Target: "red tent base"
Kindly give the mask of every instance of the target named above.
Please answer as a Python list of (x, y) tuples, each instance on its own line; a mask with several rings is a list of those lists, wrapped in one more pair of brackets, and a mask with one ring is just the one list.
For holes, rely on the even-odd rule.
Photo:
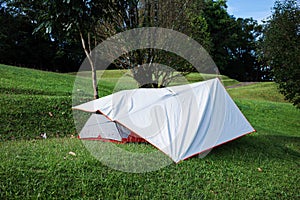
[(119, 144), (132, 143), (149, 143), (144, 139), (142, 138), (135, 134), (136, 133), (131, 132), (129, 136), (126, 138), (122, 138), (122, 141), (119, 141), (111, 139), (107, 139), (103, 138), (100, 136), (96, 138), (81, 138), (78, 136), (79, 139), (86, 140), (94, 140), (106, 142), (110, 142)]

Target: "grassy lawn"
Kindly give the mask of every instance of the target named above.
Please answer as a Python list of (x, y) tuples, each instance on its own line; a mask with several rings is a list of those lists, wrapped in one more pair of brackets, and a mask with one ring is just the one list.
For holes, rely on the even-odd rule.
[[(103, 71), (98, 69), (97, 73), (97, 77), (101, 79), (102, 80), (116, 84), (121, 81), (124, 81), (131, 86), (137, 87), (136, 82), (132, 77), (132, 75), (130, 71), (126, 70), (107, 70)], [(191, 83), (205, 80), (217, 77), (217, 75), (204, 74), (196, 73), (189, 73), (185, 77), (181, 77), (186, 81)], [(225, 86), (233, 85), (239, 83), (238, 81), (234, 80), (222, 75), (219, 75), (220, 78)], [(91, 77), (91, 72), (89, 72), (83, 71), (77, 74), (80, 76), (87, 77)], [(174, 80), (170, 84), (175, 85), (182, 83), (180, 82), (175, 82), (179, 80)], [(75, 72), (70, 74), (75, 75)]]
[[(85, 147), (81, 141), (70, 136), (76, 135), (71, 109), (72, 103), (72, 90), (75, 77), (71, 74), (60, 74), (0, 65), (0, 115), (0, 199), (152, 199), (300, 199), (300, 138), (299, 134), (300, 126), (300, 111), (295, 109), (290, 103), (285, 102), (282, 96), (277, 92), (275, 83), (260, 83), (243, 87), (228, 89), (229, 93), (257, 132), (216, 148), (203, 159), (197, 157), (189, 159), (178, 164), (172, 164), (157, 171), (138, 174), (121, 172), (110, 168), (94, 158)], [(101, 97), (110, 94), (123, 76), (126, 71), (118, 70), (105, 72), (100, 84)], [(121, 147), (130, 151), (148, 152), (157, 150), (150, 145), (144, 144), (126, 144)], [(191, 83), (201, 79), (198, 74), (191, 74), (186, 77)], [(238, 83), (237, 81), (223, 77), (224, 85), (230, 85)], [(44, 140), (39, 138), (40, 132), (48, 134), (48, 139)], [(77, 156), (69, 155), (70, 151), (75, 152)], [(123, 84), (118, 83), (125, 88), (130, 87)]]

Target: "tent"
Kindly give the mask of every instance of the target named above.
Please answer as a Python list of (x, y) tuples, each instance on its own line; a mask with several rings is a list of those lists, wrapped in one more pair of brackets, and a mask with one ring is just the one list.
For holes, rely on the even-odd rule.
[(218, 78), (210, 80), (186, 85), (169, 87), (158, 89), (141, 89), (125, 90), (73, 107), (74, 109), (92, 113), (90, 117), (82, 129), (79, 135), (81, 139), (102, 139), (112, 141), (124, 142), (129, 141), (145, 141), (150, 143), (170, 157), (176, 163), (183, 160), (245, 135), (255, 131), (231, 98)]
[(85, 124), (81, 131), (79, 135), (79, 138), (83, 139), (94, 140), (99, 140), (103, 141), (120, 143), (133, 142), (147, 142), (146, 140), (141, 137), (119, 123), (111, 120), (106, 117), (98, 111), (95, 112), (97, 113), (92, 113), (90, 117)]

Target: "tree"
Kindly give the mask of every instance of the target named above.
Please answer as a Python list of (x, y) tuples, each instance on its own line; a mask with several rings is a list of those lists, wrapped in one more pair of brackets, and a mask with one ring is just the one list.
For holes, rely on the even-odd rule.
[(34, 22), (36, 26), (35, 33), (40, 31), (48, 35), (54, 40), (59, 41), (66, 44), (71, 42), (75, 37), (80, 38), (81, 43), (92, 70), (94, 94), (95, 99), (99, 97), (98, 92), (95, 63), (92, 58), (92, 50), (98, 43), (96, 31), (99, 26), (99, 21), (110, 15), (110, 6), (114, 2), (109, 0), (97, 1), (85, 1), (63, 0), (38, 0), (34, 1), (26, 0), (10, 0), (6, 5), (17, 13), (21, 13), (25, 15), (34, 16)]
[[(35, 33), (45, 33), (52, 45), (57, 44), (58, 51), (63, 54), (56, 54), (64, 59), (70, 54), (64, 54), (65, 49), (80, 42), (91, 68), (94, 92), (94, 98), (98, 98), (98, 91), (96, 73), (96, 65), (92, 51), (96, 46), (107, 38), (123, 31), (143, 27), (157, 27), (166, 28), (178, 31), (187, 35), (194, 39), (206, 49), (212, 56), (221, 72), (240, 80), (248, 80), (254, 76), (259, 77), (255, 72), (259, 71), (255, 50), (257, 23), (253, 20), (236, 19), (228, 14), (226, 8), (226, 0), (121, 0), (105, 0), (101, 1), (91, 0), (84, 0), (80, 1), (72, 0), (9, 0), (6, 5), (19, 15), (30, 16), (30, 23), (35, 29)], [(132, 74), (140, 87), (165, 87), (180, 71), (180, 75), (196, 70), (186, 61), (173, 53), (155, 49), (142, 49), (124, 54), (111, 65), (132, 70)], [(158, 67), (149, 68), (153, 63), (160, 63), (171, 67), (175, 70), (158, 71)], [(145, 86), (145, 82), (152, 83)]]
[(224, 74), (226, 74), (235, 79), (242, 81), (248, 81), (259, 80), (261, 79), (260, 64), (261, 64), (258, 58), (257, 47), (258, 49), (258, 39), (261, 35), (262, 31), (261, 30), (261, 25), (258, 25), (257, 21), (256, 21), (251, 18), (241, 19), (243, 18), (237, 18), (235, 22), (229, 42), (231, 44), (227, 46), (230, 58), (227, 66), (224, 70)]
[(216, 1), (204, 0), (204, 11), (203, 15), (207, 22), (208, 26), (208, 30), (212, 39), (212, 47), (211, 54), (219, 69), (224, 72), (228, 65), (230, 58), (228, 48), (233, 49), (231, 48), (232, 42), (231, 38), (235, 24), (234, 18), (229, 15), (226, 10), (227, 6), (225, 0), (218, 0)]
[(258, 39), (261, 33), (261, 27), (254, 19), (246, 19), (236, 18), (228, 14), (227, 9), (226, 0), (215, 0), (217, 1), (204, 0), (204, 6), (203, 15), (208, 25), (208, 29), (212, 42), (212, 47), (210, 52), (221, 73), (230, 77), (241, 81), (260, 80), (260, 64), (257, 53), (257, 45)]
[[(81, 59), (82, 59), (81, 54), (78, 54), (76, 45), (70, 42), (66, 44), (58, 43), (56, 41), (52, 41), (50, 37), (39, 33), (33, 35), (32, 33), (35, 29), (34, 18), (30, 15), (25, 15), (19, 12), (12, 12), (5, 4), (0, 2), (0, 23), (4, 25), (0, 28), (0, 63), (7, 64), (45, 70), (60, 71), (66, 71), (77, 70), (76, 67)], [(72, 48), (72, 52), (67, 50)]]
[(285, 0), (284, 2), (276, 0), (272, 16), (265, 26), (264, 45), (264, 55), (268, 65), (272, 68), (273, 75), (275, 80), (279, 85), (280, 92), (284, 94), (287, 100), (291, 101), (294, 105), (300, 108), (300, 36), (300, 6), (297, 0)]
[(188, 27), (189, 27), (187, 32), (185, 33), (194, 39), (199, 43), (209, 52), (213, 51), (212, 50), (213, 45), (212, 41), (211, 34), (209, 31), (209, 25), (207, 20), (205, 16), (206, 2), (202, 0), (196, 0), (188, 2), (190, 3), (190, 4), (186, 11), (187, 13), (188, 20), (187, 21)]
[[(116, 1), (118, 2), (114, 7), (114, 13), (117, 13), (113, 19), (108, 18), (101, 29), (99, 35), (111, 36), (118, 32), (120, 32), (140, 27), (158, 27), (172, 29), (183, 33), (195, 39), (207, 49), (209, 49), (211, 44), (207, 24), (203, 16), (201, 16), (203, 5), (199, 3), (195, 0), (191, 1), (171, 0), (136, 0), (134, 1)], [(140, 87), (165, 87), (174, 79), (182, 75), (190, 72), (194, 70), (188, 62), (176, 55), (172, 53), (156, 49), (144, 49), (126, 53), (115, 61), (114, 65), (132, 70), (133, 77), (137, 82)], [(169, 66), (175, 70), (157, 67), (151, 64), (154, 63), (160, 63)]]

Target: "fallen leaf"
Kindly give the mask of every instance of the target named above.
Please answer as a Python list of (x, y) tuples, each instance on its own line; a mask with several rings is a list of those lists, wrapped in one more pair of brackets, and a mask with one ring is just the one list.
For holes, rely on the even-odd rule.
[(262, 169), (261, 168), (257, 168), (258, 171), (261, 172), (262, 172)]

